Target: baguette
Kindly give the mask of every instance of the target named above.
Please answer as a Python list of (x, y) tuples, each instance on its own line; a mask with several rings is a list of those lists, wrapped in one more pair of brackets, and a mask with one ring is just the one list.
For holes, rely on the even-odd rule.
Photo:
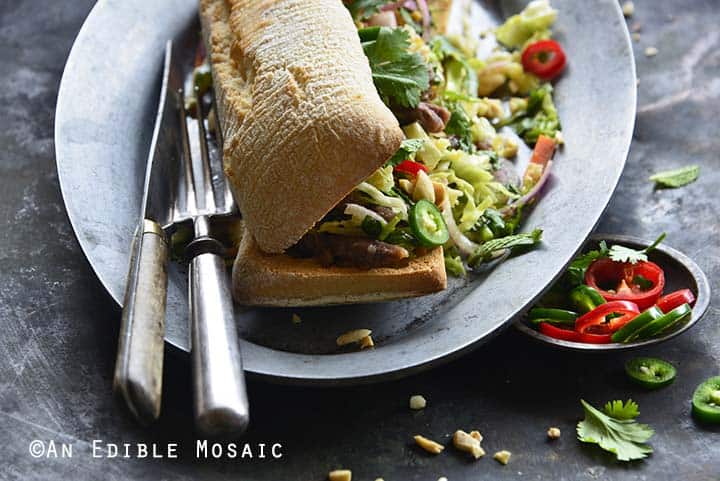
[(294, 244), (357, 185), (384, 163), (399, 147), (404, 135), (396, 119), (380, 98), (374, 86), (368, 61), (364, 54), (351, 16), (340, 0), (200, 0), (200, 17), (212, 73), (223, 140), (224, 169), (250, 233), (261, 250), (270, 253), (280, 253)]
[(334, 266), (326, 267), (311, 258), (303, 259), (282, 255), (267, 254), (261, 251), (250, 235), (244, 235), (232, 271), (232, 289), (235, 302), (246, 305), (286, 307), (375, 302), (425, 295), (445, 289), (447, 281), (442, 247), (438, 247), (421, 256), (414, 259), (405, 267), (364, 269)]

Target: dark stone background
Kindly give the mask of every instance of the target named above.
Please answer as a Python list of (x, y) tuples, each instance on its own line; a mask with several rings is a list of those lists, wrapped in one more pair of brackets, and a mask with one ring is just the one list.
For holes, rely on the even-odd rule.
[[(0, 362), (0, 478), (11, 480), (70, 479), (74, 480), (183, 479), (322, 480), (331, 468), (350, 467), (356, 480), (435, 480), (441, 476), (456, 479), (619, 479), (720, 480), (720, 430), (701, 427), (691, 419), (689, 398), (698, 383), (720, 371), (718, 291), (702, 323), (683, 337), (637, 354), (661, 356), (678, 366), (677, 382), (660, 392), (648, 393), (630, 385), (621, 371), (626, 355), (582, 355), (555, 351), (535, 344), (511, 330), (457, 362), (402, 381), (357, 388), (301, 389), (250, 382), (253, 422), (248, 441), (284, 443), (282, 460), (194, 461), (188, 367), (185, 360), (171, 356), (167, 363), (162, 421), (149, 428), (140, 428), (110, 395), (119, 312), (95, 278), (76, 243), (63, 208), (54, 164), (53, 123), (56, 94), (67, 53), (93, 1), (5, 0), (0, 3), (0, 106)], [(667, 243), (689, 254), (705, 271), (714, 287), (720, 275), (720, 225), (717, 212), (720, 97), (720, 9), (712, 0), (664, 1), (638, 0), (633, 20), (642, 24), (641, 40), (634, 43), (640, 80), (637, 125), (628, 165), (600, 230), (654, 238), (662, 230), (668, 233)], [(631, 397), (641, 404), (641, 420), (655, 426), (654, 455), (645, 462), (619, 464), (594, 447), (577, 443), (573, 429), (582, 412), (578, 401), (581, 397), (598, 404), (610, 399)], [(415, 449), (410, 436), (419, 432), (443, 441), (456, 429), (478, 427), (485, 436), (484, 446), (490, 454), (502, 448), (514, 452), (509, 466), (502, 467), (488, 456), (475, 463), (451, 449), (435, 458)], [(91, 459), (90, 443), (94, 438), (114, 442), (178, 442), (182, 446), (179, 460), (139, 459)], [(701, 180), (683, 189), (656, 191), (647, 179), (650, 172), (691, 163), (702, 165)], [(35, 438), (74, 443), (74, 459), (33, 459), (28, 452), (29, 442)], [(412, 393), (424, 393), (430, 404), (423, 412), (410, 412), (406, 402)], [(544, 431), (553, 424), (564, 431), (559, 442), (547, 443)], [(660, 53), (652, 59), (642, 55), (646, 46), (656, 46)]]

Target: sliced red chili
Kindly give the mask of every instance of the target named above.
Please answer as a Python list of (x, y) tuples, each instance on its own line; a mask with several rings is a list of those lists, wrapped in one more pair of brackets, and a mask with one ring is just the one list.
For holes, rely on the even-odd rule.
[(599, 334), (583, 333), (579, 335), (579, 341), (581, 342), (595, 344), (605, 344), (611, 342), (611, 334)]
[(546, 322), (544, 322), (539, 324), (539, 328), (540, 332), (547, 336), (562, 340), (577, 342), (580, 340), (580, 335), (576, 332), (570, 329), (565, 329), (561, 327), (558, 327)]
[(528, 45), (525, 49), (522, 54), (521, 60), (524, 70), (534, 74), (545, 80), (551, 80), (560, 74), (564, 68), (566, 63), (566, 57), (562, 48), (556, 41), (550, 40), (542, 40)]
[(600, 343), (607, 343), (611, 342), (611, 337), (614, 332), (621, 328), (639, 314), (639, 310), (637, 305), (631, 302), (625, 301), (613, 301), (601, 305), (577, 319), (575, 325), (575, 329), (579, 336), (581, 342)]
[(429, 172), (428, 167), (420, 163), (413, 161), (409, 160), (405, 160), (394, 167), (394, 171), (396, 172), (408, 174), (412, 176), (417, 176), (418, 172), (422, 170), (427, 173)]
[(685, 303), (692, 305), (695, 300), (694, 294), (688, 289), (682, 289), (660, 297), (657, 301), (656, 305), (663, 313), (667, 313)]
[(653, 262), (639, 262), (635, 264), (616, 262), (608, 258), (603, 258), (595, 261), (588, 267), (585, 277), (585, 283), (599, 292), (608, 302), (621, 300), (633, 302), (642, 310), (646, 309), (654, 305), (662, 293), (665, 285), (665, 278), (663, 269)]

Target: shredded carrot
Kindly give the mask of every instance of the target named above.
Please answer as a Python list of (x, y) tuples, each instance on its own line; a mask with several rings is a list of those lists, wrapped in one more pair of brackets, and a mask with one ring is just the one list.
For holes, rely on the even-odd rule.
[(536, 144), (534, 148), (530, 162), (542, 165), (546, 165), (548, 161), (552, 159), (555, 149), (555, 141), (551, 138), (544, 135), (540, 135), (537, 140)]

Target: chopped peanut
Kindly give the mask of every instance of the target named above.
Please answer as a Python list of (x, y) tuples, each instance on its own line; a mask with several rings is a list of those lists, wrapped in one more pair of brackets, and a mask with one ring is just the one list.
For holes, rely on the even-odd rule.
[(412, 195), (414, 189), (414, 185), (412, 181), (408, 179), (399, 179), (399, 185), (403, 191), (405, 191), (407, 194)]
[(425, 408), (427, 403), (425, 398), (421, 395), (414, 395), (410, 397), (409, 404), (410, 409), (417, 410), (423, 409)]
[(435, 197), (435, 204), (438, 206), (442, 205), (443, 202), (445, 198), (445, 192), (446, 194), (445, 186), (442, 184), (437, 182), (433, 182), (433, 185)]
[(435, 189), (433, 183), (424, 171), (420, 170), (417, 174), (414, 188), (412, 196), (414, 201), (425, 200), (435, 203)]
[(623, 3), (622, 8), (623, 15), (626, 17), (630, 17), (634, 14), (635, 8), (634, 3), (631, 1), (627, 1)]
[(368, 329), (359, 329), (350, 331), (343, 334), (336, 339), (336, 344), (339, 346), (343, 346), (349, 344), (356, 343), (360, 342), (363, 338), (370, 336), (372, 331)]
[(483, 437), (479, 431), (475, 430), (474, 430), (469, 433), (471, 437), (472, 437), (478, 441), (478, 442), (482, 442), (483, 438)]
[(511, 456), (511, 452), (510, 452), (506, 450), (501, 450), (503, 451), (496, 452), (494, 455), (494, 459), (498, 461), (500, 463), (504, 465), (507, 465)]
[(652, 47), (647, 47), (644, 52), (645, 56), (648, 57), (653, 57), (657, 55), (659, 51), (657, 51), (659, 50), (655, 47), (650, 46)]
[(415, 435), (414, 439), (418, 446), (419, 446), (426, 451), (432, 454), (439, 454), (444, 450), (444, 446), (434, 441), (424, 437), (420, 435)]
[(555, 440), (560, 438), (561, 434), (561, 432), (559, 428), (555, 427), (550, 427), (547, 432), (547, 435), (550, 440)]
[(329, 472), (328, 477), (328, 481), (351, 481), (352, 475), (351, 470), (340, 469), (342, 470), (336, 470)]
[(456, 448), (462, 451), (470, 453), (476, 460), (483, 456), (486, 453), (480, 445), (480, 441), (482, 437), (479, 432), (475, 431), (476, 437), (461, 430), (457, 430), (453, 436), (453, 443)]
[(361, 349), (371, 348), (374, 347), (374, 342), (371, 336), (369, 335), (360, 339), (359, 344)]

